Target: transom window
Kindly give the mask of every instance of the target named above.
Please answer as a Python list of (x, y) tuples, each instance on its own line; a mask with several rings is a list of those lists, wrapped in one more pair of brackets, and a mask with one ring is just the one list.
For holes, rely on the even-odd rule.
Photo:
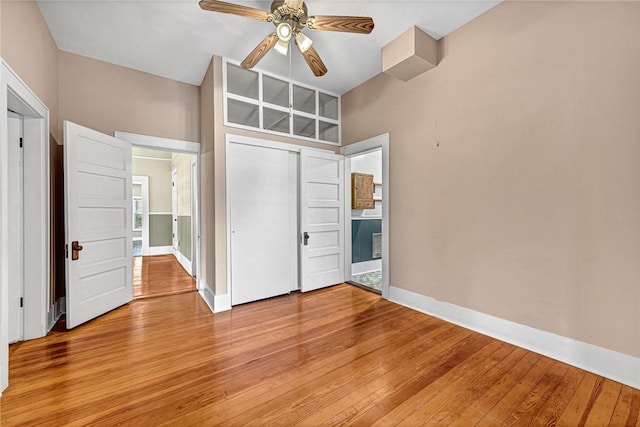
[(243, 128), (336, 145), (340, 145), (340, 97), (257, 70), (248, 70), (225, 59), (223, 66), (225, 126)]

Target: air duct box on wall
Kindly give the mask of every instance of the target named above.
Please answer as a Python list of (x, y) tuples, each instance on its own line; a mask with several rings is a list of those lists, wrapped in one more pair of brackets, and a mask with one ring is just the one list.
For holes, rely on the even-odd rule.
[(433, 38), (418, 28), (414, 26), (397, 38), (382, 48), (382, 64), (383, 72), (386, 74), (406, 82), (419, 75), (437, 66), (439, 54), (438, 41)]

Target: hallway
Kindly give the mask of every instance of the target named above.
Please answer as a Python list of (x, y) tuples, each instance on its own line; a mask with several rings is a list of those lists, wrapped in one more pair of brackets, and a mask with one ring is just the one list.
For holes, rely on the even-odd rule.
[(187, 273), (173, 255), (159, 255), (157, 256), (143, 256), (133, 257), (133, 295), (134, 299), (177, 294), (196, 290), (196, 284), (194, 278)]

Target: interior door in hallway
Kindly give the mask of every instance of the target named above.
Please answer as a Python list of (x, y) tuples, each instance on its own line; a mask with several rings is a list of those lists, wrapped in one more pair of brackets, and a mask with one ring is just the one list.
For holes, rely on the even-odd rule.
[(132, 300), (132, 197), (131, 144), (65, 120), (64, 127), (65, 199), (66, 243), (68, 250), (66, 261), (66, 318), (67, 328), (73, 328)]
[(232, 306), (288, 293), (292, 289), (297, 288), (297, 262), (296, 246), (297, 224), (297, 155), (288, 151), (229, 142), (227, 146), (227, 187), (230, 248), (230, 270)]
[(344, 223), (344, 156), (313, 150), (302, 149), (300, 153), (300, 225), (302, 234), (301, 239), (301, 291), (306, 292), (344, 282), (344, 254), (345, 250)]
[(8, 111), (7, 129), (8, 137), (8, 186), (11, 190), (8, 199), (9, 228), (8, 233), (11, 244), (11, 250), (8, 254), (9, 302), (8, 324), (9, 328), (9, 343), (22, 340), (24, 336), (24, 311), (23, 307), (24, 285), (24, 228), (23, 197), (24, 193), (22, 133), (22, 116)]
[(171, 189), (172, 199), (172, 244), (174, 251), (177, 251), (179, 246), (178, 241), (179, 238), (178, 235), (178, 185), (177, 170), (173, 168), (172, 173), (172, 185)]

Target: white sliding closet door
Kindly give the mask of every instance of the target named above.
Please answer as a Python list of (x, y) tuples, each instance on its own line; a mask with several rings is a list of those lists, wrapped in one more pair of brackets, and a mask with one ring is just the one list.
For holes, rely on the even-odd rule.
[(288, 151), (230, 142), (227, 145), (227, 190), (230, 248), (230, 272), (232, 305), (240, 304), (285, 294), (297, 287), (297, 154)]

